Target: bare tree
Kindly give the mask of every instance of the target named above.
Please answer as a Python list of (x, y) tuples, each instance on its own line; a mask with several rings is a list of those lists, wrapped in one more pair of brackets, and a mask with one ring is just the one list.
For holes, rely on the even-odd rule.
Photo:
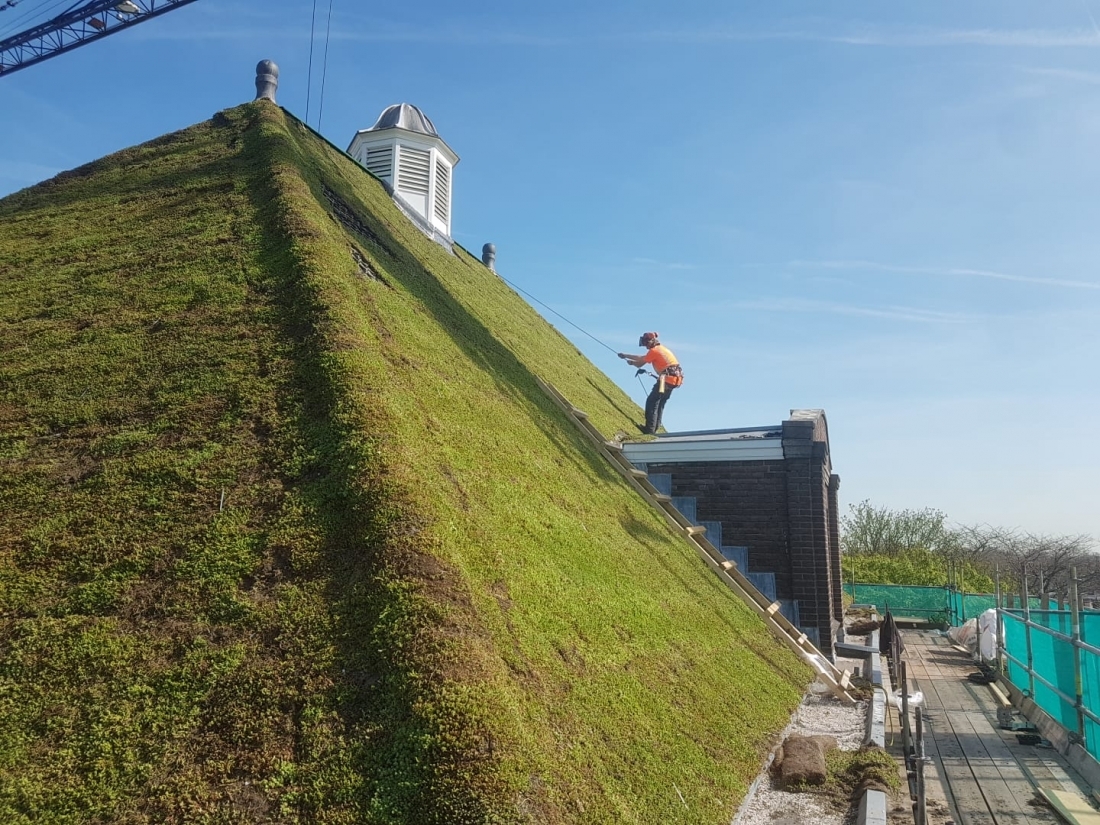
[(1046, 535), (986, 526), (960, 527), (958, 533), (963, 553), (970, 559), (999, 567), (1003, 575), (1012, 580), (1012, 586), (1017, 587), (1026, 579), (1029, 592), (1038, 596), (1040, 589), (1047, 593), (1054, 593), (1064, 597), (1069, 592), (1071, 570), (1077, 567), (1079, 586), (1086, 590), (1100, 588), (1100, 558), (1094, 553), (1094, 540), (1086, 535)]
[(1006, 542), (1006, 531), (986, 525), (976, 526), (963, 525), (956, 528), (955, 532), (957, 543), (955, 550), (957, 559), (991, 567), (999, 561), (1000, 553)]

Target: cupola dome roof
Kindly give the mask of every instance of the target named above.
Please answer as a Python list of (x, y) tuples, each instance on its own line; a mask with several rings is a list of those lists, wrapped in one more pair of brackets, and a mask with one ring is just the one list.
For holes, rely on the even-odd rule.
[(369, 129), (363, 131), (377, 131), (390, 128), (398, 128), (431, 136), (438, 137), (438, 133), (430, 119), (416, 106), (408, 103), (400, 103), (388, 107), (383, 111), (374, 125)]

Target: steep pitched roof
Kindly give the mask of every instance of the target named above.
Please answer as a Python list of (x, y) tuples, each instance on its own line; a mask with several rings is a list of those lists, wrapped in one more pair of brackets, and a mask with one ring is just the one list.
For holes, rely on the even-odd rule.
[(423, 236), (396, 208), (379, 182), (274, 104), (259, 102), (88, 165), (0, 201), (0, 596), (5, 656), (0, 666), (0, 783), (20, 786), (19, 801), (0, 795), (0, 814), (182, 822), (215, 816), (341, 822), (635, 821), (679, 808), (674, 784), (689, 803), (683, 822), (728, 822), (774, 732), (784, 726), (809, 675), (604, 463), (537, 386), (535, 375), (556, 384), (606, 433), (625, 428), (641, 414), (630, 400), (498, 278), (462, 249), (454, 257)]

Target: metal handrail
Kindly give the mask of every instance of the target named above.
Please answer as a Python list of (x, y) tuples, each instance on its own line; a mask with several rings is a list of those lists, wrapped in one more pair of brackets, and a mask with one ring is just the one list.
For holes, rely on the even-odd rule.
[[(1062, 691), (1046, 679), (1037, 671), (1032, 671), (1031, 675), (1057, 696), (1066, 704), (1081, 712), (1095, 723), (1100, 724), (1100, 717), (1082, 704), (1078, 703), (1075, 699)], [(1008, 659), (1023, 669), (1027, 670), (1026, 664), (1011, 654), (1002, 646), (999, 651)]]
[[(1068, 618), (1071, 622), (1071, 633), (1067, 634), (1033, 621), (1031, 617), (1030, 601), (1027, 594), (1027, 572), (1025, 567), (1021, 588), (1022, 611), (998, 606), (998, 634), (997, 651), (999, 664), (1005, 659), (1023, 669), (1027, 676), (1027, 695), (1036, 702), (1036, 681), (1055, 694), (1061, 704), (1073, 708), (1076, 713), (1076, 735), (1087, 748), (1085, 719), (1100, 725), (1100, 715), (1084, 705), (1082, 651), (1100, 657), (1100, 648), (1081, 639), (1081, 610), (1076, 567), (1071, 570)], [(1075, 696), (1070, 696), (1035, 669), (1032, 636), (1033, 629), (1072, 647)], [(1009, 621), (1023, 624), (1027, 658), (1026, 663), (1008, 651), (1003, 632)], [(1051, 611), (1043, 609), (1039, 613), (1064, 615), (1064, 611)], [(1000, 594), (999, 569), (997, 575), (998, 598)], [(1042, 578), (1040, 574), (1040, 589), (1042, 590)], [(1001, 670), (1008, 676), (1008, 669)]]
[[(1020, 623), (1040, 631), (1055, 638), (1068, 643), (1084, 651), (1100, 656), (1100, 647), (1092, 645), (1080, 639), (1074, 639), (1072, 635), (1065, 634), (1025, 618), (1019, 618)], [(1022, 616), (1022, 611), (1002, 608), (1000, 612), (1013, 616)], [(1049, 613), (1064, 613), (1067, 611), (1042, 611)]]
[(924, 734), (922, 709), (918, 706), (914, 709), (915, 723), (915, 731), (910, 722), (909, 702), (910, 688), (906, 664), (902, 656), (902, 644), (900, 633), (895, 633), (891, 641), (888, 663), (892, 682), (901, 691), (900, 712), (900, 721), (902, 744), (902, 749), (915, 825), (927, 825), (924, 773), (925, 754), (923, 738)]

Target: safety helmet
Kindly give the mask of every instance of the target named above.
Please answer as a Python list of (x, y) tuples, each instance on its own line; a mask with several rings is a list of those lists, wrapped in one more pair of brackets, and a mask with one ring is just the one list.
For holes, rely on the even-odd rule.
[(639, 346), (650, 347), (657, 345), (659, 342), (659, 336), (657, 332), (644, 332), (639, 339)]

